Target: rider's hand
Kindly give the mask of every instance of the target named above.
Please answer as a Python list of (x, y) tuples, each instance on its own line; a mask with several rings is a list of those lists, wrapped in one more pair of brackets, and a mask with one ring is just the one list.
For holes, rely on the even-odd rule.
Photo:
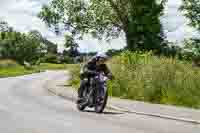
[(108, 74), (108, 76), (107, 76), (110, 80), (114, 80), (115, 78), (112, 74)]

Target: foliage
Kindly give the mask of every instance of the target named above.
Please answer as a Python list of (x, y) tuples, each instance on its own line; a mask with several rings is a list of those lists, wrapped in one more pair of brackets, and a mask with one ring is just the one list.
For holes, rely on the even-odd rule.
[(71, 64), (73, 63), (73, 59), (72, 58), (68, 56), (65, 56), (60, 60), (62, 63)]
[(48, 53), (57, 54), (57, 45), (48, 40), (44, 37), (42, 35), (39, 31), (35, 30), (30, 30), (32, 31), (29, 31), (28, 35), (36, 41), (38, 41), (38, 43), (42, 43), (39, 45), (42, 45), (44, 51)]
[(10, 59), (15, 60), (19, 63), (22, 64), (24, 64), (24, 62), (28, 62), (32, 65), (39, 63), (40, 63), (40, 59), (47, 53), (57, 54), (57, 45), (49, 41), (45, 38), (44, 38), (40, 32), (36, 30), (32, 30), (26, 34), (25, 33), (21, 33), (13, 30), (13, 28), (9, 26), (6, 22), (2, 21), (0, 21), (0, 58), (6, 59)]
[(159, 54), (157, 55), (162, 56), (176, 58), (176, 56), (180, 53), (181, 49), (180, 47), (175, 44), (171, 43), (167, 43), (169, 44), (161, 45), (161, 46), (159, 50), (161, 51), (158, 52), (154, 54)]
[[(196, 0), (183, 0), (183, 3), (180, 9), (181, 10), (182, 10), (184, 14), (189, 20), (189, 25), (195, 28), (199, 31), (200, 31), (200, 1)], [(198, 38), (191, 38), (193, 39), (186, 40), (185, 43), (185, 48), (191, 50), (190, 55), (190, 59), (194, 59), (193, 60), (195, 64), (199, 62), (200, 60), (200, 39)]]
[(42, 63), (39, 65), (34, 67), (34, 69), (41, 71), (46, 70), (64, 70), (68, 68), (68, 65), (62, 64), (58, 64), (46, 63)]
[(82, 38), (84, 34), (90, 33), (95, 37), (101, 39), (106, 36), (107, 40), (118, 37), (122, 32), (125, 33), (126, 38), (127, 42), (127, 48), (132, 50), (139, 49), (153, 49), (158, 48), (163, 40), (163, 35), (162, 26), (160, 22), (159, 18), (162, 14), (164, 6), (165, 0), (160, 1), (154, 0), (120, 0), (65, 0), (52, 0), (49, 5), (44, 5), (41, 11), (38, 16), (50, 27), (52, 27), (58, 30), (58, 27), (61, 27), (68, 31), (78, 38)]
[(200, 76), (199, 70), (195, 69), (188, 63), (184, 63), (176, 59), (163, 57), (159, 58), (154, 56), (150, 53), (133, 53), (128, 51), (114, 58), (110, 62), (110, 67), (116, 78), (115, 80), (109, 83), (109, 87), (112, 92), (112, 96), (118, 96), (124, 98), (146, 101), (156, 103), (168, 104), (185, 106), (197, 108), (200, 108), (200, 102), (197, 101), (200, 97), (199, 89), (199, 83), (197, 77)]
[[(113, 57), (108, 63), (109, 67), (116, 78), (108, 83), (109, 93), (112, 96), (130, 99), (155, 103), (176, 105), (189, 107), (196, 108), (200, 108), (200, 101), (199, 103), (200, 95), (200, 84), (197, 78), (200, 76), (200, 72), (198, 68), (193, 69), (189, 62), (185, 62), (178, 60), (175, 58), (171, 58), (163, 56), (159, 57), (153, 56), (153, 52), (135, 52), (125, 51), (120, 54)], [(78, 68), (73, 67), (71, 71), (73, 75), (71, 82), (77, 88), (80, 80), (78, 76), (79, 74)]]
[[(40, 72), (44, 71), (45, 70), (58, 70), (63, 69), (61, 70), (68, 68), (68, 66), (63, 64), (55, 64), (45, 63), (41, 63), (41, 64), (36, 66), (32, 66), (30, 69), (26, 69), (25, 67), (18, 64), (13, 61), (9, 60), (0, 60), (0, 65), (2, 64), (5, 64), (2, 66), (10, 66), (8, 67), (3, 67), (1, 68), (1, 65), (0, 67), (1, 69), (0, 70), (0, 78), (9, 77), (24, 75), (29, 74)], [(10, 63), (12, 63), (11, 67), (10, 64)]]
[(39, 71), (31, 69), (32, 70), (28, 69), (30, 70), (25, 69), (23, 66), (16, 66), (18, 67), (8, 68), (4, 68), (0, 69), (0, 78), (11, 77), (20, 76), (21, 75), (25, 75), (33, 73), (39, 72)]
[(24, 34), (22, 34), (18, 32), (4, 32), (5, 34), (5, 38), (2, 40), (0, 40), (2, 42), (0, 48), (1, 46), (1, 54), (2, 58), (9, 58), (17, 61), (21, 64), (23, 64), (25, 60), (26, 61), (34, 64), (37, 61), (41, 54), (41, 46), (39, 42), (32, 38)]
[(78, 44), (77, 44), (72, 36), (66, 34), (65, 37), (65, 44), (64, 44), (67, 49), (68, 47), (67, 55), (71, 57), (75, 57), (79, 55), (78, 48)]
[(71, 80), (66, 82), (69, 82), (67, 83), (73, 86), (74, 87), (76, 88), (74, 89), (78, 89), (79, 88), (80, 80), (80, 75), (79, 74), (81, 66), (78, 64), (74, 64), (72, 65), (67, 65), (68, 67), (66, 68), (70, 71), (71, 79)]
[(199, 9), (200, 5), (200, 1), (198, 0), (183, 0), (183, 3), (180, 9), (181, 9), (186, 17), (189, 18), (190, 22), (189, 25), (190, 25), (195, 28), (197, 28), (198, 31), (200, 31), (200, 7)]
[(3, 59), (5, 60), (0, 60), (0, 69), (5, 68), (10, 68), (18, 66), (17, 62), (14, 61), (9, 59)]
[(43, 42), (47, 48), (47, 53), (57, 54), (58, 53), (57, 50), (58, 52), (57, 48), (58, 49), (56, 44), (53, 43), (46, 39), (44, 39)]
[(0, 32), (8, 32), (13, 30), (13, 28), (9, 26), (7, 22), (5, 21), (0, 21)]
[(119, 50), (111, 49), (107, 51), (106, 54), (111, 57), (119, 54), (123, 51), (121, 50)]
[(58, 63), (57, 56), (54, 54), (49, 53), (46, 55), (45, 56), (43, 59), (43, 62), (50, 63)]
[(180, 51), (178, 55), (179, 59), (188, 61), (192, 61), (195, 57), (199, 57), (200, 55), (200, 40), (198, 39), (190, 38), (192, 39), (185, 39), (183, 42), (183, 47), (181, 51)]
[(30, 30), (32, 31), (29, 31), (28, 35), (32, 38), (38, 41), (42, 41), (43, 40), (43, 36), (42, 35), (39, 31), (35, 30)]
[(78, 47), (78, 44), (77, 44), (72, 36), (66, 34), (65, 37), (65, 47), (68, 48), (73, 48), (74, 46), (74, 48)]

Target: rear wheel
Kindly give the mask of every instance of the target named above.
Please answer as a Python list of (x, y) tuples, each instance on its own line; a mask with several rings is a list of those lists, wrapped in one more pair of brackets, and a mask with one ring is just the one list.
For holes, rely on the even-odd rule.
[(84, 89), (81, 89), (80, 93), (82, 97), (82, 99), (81, 100), (77, 102), (77, 108), (79, 111), (83, 111), (86, 107), (88, 105), (85, 104), (87, 95), (87, 89), (85, 86)]
[(77, 108), (79, 111), (83, 111), (86, 107), (86, 106), (79, 104), (77, 104)]

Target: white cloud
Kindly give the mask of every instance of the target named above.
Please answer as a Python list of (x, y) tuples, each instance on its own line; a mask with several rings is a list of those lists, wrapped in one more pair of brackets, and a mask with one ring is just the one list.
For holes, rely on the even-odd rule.
[(189, 21), (186, 17), (185, 18), (179, 9), (180, 5), (181, 7), (182, 1), (183, 0), (168, 0), (167, 5), (165, 9), (165, 11), (164, 20), (162, 21), (164, 25), (168, 39), (172, 41), (176, 41), (180, 42), (181, 41), (185, 38), (189, 38), (190, 37), (195, 36), (197, 35), (197, 31), (191, 27), (190, 27), (187, 25)]
[(49, 2), (45, 0), (1, 0), (0, 7), (0, 17), (5, 20), (13, 27), (18, 31), (25, 32), (27, 32), (33, 29), (41, 32), (43, 36), (47, 37), (48, 39), (53, 41), (57, 43), (61, 43), (60, 38), (62, 37), (57, 37), (53, 32), (49, 30), (47, 26), (37, 17), (37, 14), (40, 10), (42, 6), (42, 4)]
[[(50, 1), (48, 0), (1, 0), (0, 5), (0, 18), (2, 18), (5, 20), (18, 31), (26, 32), (32, 29), (34, 29), (38, 30), (46, 37), (50, 40), (55, 42), (58, 44), (60, 52), (64, 47), (62, 46), (64, 39), (62, 36), (57, 36), (51, 31), (48, 28), (40, 19), (36, 17), (36, 14), (40, 11), (42, 4), (47, 3)], [(168, 32), (167, 35), (169, 39), (169, 40), (176, 41), (180, 41), (184, 39), (185, 37), (189, 37), (195, 33), (193, 29), (187, 26), (187, 19), (182, 15), (178, 9), (181, 4), (181, 0), (168, 0), (163, 21), (165, 30)], [(116, 39), (112, 41), (111, 42), (110, 44), (105, 42), (106, 41), (100, 41), (90, 38), (86, 38), (82, 41), (78, 41), (80, 45), (80, 50), (83, 51), (105, 51), (106, 49), (115, 48), (119, 49), (125, 46), (125, 40), (120, 38), (121, 39)]]
[(82, 41), (79, 41), (81, 45), (80, 46), (80, 50), (86, 52), (94, 51), (98, 51), (105, 52), (106, 50), (113, 49), (119, 49), (124, 47), (125, 45), (126, 44), (124, 39), (122, 38), (117, 39), (113, 39), (111, 42), (107, 42), (102, 40), (93, 39), (91, 38), (87, 38)]
[(36, 17), (36, 15), (38, 12), (41, 6), (40, 1), (37, 2), (32, 0), (14, 0), (6, 1), (2, 0), (4, 1), (4, 5), (0, 5), (0, 16), (7, 21), (12, 26), (17, 30), (26, 32), (30, 30), (31, 29), (35, 29), (39, 30), (43, 33), (48, 31), (47, 27), (45, 26), (43, 22)]

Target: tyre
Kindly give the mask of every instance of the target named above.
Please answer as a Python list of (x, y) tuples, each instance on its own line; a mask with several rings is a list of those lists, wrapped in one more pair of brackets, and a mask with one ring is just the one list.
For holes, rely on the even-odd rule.
[[(106, 106), (108, 98), (108, 93), (107, 89), (105, 89), (105, 93), (103, 97), (103, 101), (99, 103), (99, 102), (100, 101), (96, 100), (95, 108), (95, 112), (98, 113), (102, 113), (104, 109)], [(99, 93), (97, 93), (97, 96), (99, 96)], [(98, 92), (99, 92), (99, 91), (98, 90)]]
[(83, 100), (79, 101), (77, 101), (77, 108), (79, 111), (83, 111), (87, 106), (88, 105), (82, 103), (85, 103), (85, 100), (84, 100), (87, 96), (87, 88), (85, 87), (84, 89), (80, 89), (83, 91), (80, 91), (80, 92), (82, 96)]
[(82, 105), (79, 103), (77, 104), (77, 108), (79, 111), (83, 111), (86, 107), (87, 106)]

